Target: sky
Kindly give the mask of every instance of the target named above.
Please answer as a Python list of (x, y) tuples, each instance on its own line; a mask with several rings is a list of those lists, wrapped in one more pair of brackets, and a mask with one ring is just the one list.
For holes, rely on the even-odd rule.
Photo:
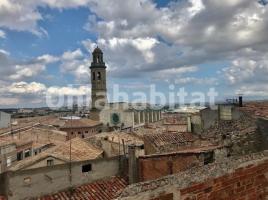
[(109, 94), (113, 93), (114, 84), (118, 84), (121, 91), (129, 94), (130, 100), (135, 98), (132, 94), (137, 91), (149, 94), (151, 85), (155, 86), (156, 91), (168, 96), (171, 90), (177, 90), (183, 87), (189, 94), (186, 100), (192, 100), (192, 92), (202, 92), (206, 94), (210, 88), (215, 88), (218, 94), (218, 101), (234, 97), (242, 93), (246, 99), (268, 99), (268, 93), (268, 33), (268, 7), (266, 0), (226, 0), (222, 1), (210, 0), (176, 0), (172, 1), (156, 0), (31, 0), (24, 1), (17, 0), (0, 0), (0, 108), (13, 107), (33, 107), (46, 106), (46, 95), (90, 95), (91, 91), (89, 66), (92, 58), (91, 53), (97, 45), (104, 51), (104, 60), (107, 66), (107, 87)]

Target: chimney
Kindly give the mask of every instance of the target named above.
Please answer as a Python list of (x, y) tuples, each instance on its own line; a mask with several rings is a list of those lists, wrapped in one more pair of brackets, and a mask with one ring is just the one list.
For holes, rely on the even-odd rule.
[(192, 132), (191, 121), (191, 116), (187, 116), (187, 130), (188, 132)]
[(137, 166), (136, 150), (136, 146), (134, 145), (129, 145), (128, 148), (128, 155), (129, 171), (129, 183), (132, 184), (137, 182), (138, 171)]
[(243, 107), (243, 100), (242, 96), (239, 96), (239, 107)]

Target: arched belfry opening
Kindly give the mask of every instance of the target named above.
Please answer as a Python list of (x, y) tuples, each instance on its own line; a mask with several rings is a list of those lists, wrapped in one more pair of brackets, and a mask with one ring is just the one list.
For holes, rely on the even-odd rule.
[(98, 72), (97, 75), (98, 80), (101, 80), (101, 72)]

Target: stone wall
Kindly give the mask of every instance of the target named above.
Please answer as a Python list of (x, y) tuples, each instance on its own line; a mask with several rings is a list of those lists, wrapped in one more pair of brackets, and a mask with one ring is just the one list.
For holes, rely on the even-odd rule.
[(204, 131), (208, 129), (214, 125), (218, 120), (218, 110), (216, 109), (207, 108), (203, 110), (202, 110), (197, 114), (191, 116), (191, 120), (192, 128), (193, 133), (200, 134)]
[(260, 148), (263, 150), (267, 150), (268, 148), (268, 119), (263, 118), (259, 118), (257, 121), (258, 130), (260, 137), (261, 142), (260, 143)]
[(100, 112), (100, 121), (104, 124), (102, 125), (107, 126), (108, 123), (111, 126), (115, 126), (112, 123), (111, 119), (111, 115), (114, 113), (117, 113), (119, 115), (120, 119), (120, 124), (119, 122), (118, 126), (121, 126), (123, 122), (124, 124), (124, 128), (129, 127), (134, 127), (134, 112), (128, 111), (121, 109), (105, 109)]
[(126, 188), (118, 199), (123, 200), (161, 200), (183, 200), (204, 199), (208, 200), (219, 199), (266, 199), (268, 196), (268, 156), (267, 152), (261, 152), (263, 153), (253, 154), (237, 158), (232, 158), (223, 162), (210, 164), (205, 166), (192, 168), (184, 172), (168, 176), (155, 180), (131, 185)]
[[(6, 189), (5, 194), (9, 200), (16, 200), (35, 197), (42, 196), (48, 194), (55, 193), (62, 190), (98, 180), (107, 177), (118, 175), (120, 170), (118, 157), (113, 157), (115, 158), (95, 160), (84, 162), (80, 162), (72, 163), (71, 169), (72, 175), (70, 178), (70, 171), (69, 164), (60, 165), (56, 165), (51, 167), (45, 167), (34, 169), (19, 171), (11, 172), (13, 171), (6, 172)], [(82, 166), (87, 164), (91, 164), (92, 170), (88, 172), (82, 172)]]

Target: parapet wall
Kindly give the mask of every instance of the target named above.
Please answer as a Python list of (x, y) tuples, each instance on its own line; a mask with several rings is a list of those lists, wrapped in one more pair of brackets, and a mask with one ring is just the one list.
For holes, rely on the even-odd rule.
[(193, 168), (185, 172), (151, 181), (131, 185), (124, 190), (119, 199), (124, 200), (174, 200), (183, 200), (204, 199), (208, 200), (217, 199), (228, 199), (232, 200), (241, 199), (264, 199), (268, 197), (268, 156), (266, 151), (261, 153), (253, 154), (238, 158), (233, 158), (220, 163), (216, 163), (200, 167)]

